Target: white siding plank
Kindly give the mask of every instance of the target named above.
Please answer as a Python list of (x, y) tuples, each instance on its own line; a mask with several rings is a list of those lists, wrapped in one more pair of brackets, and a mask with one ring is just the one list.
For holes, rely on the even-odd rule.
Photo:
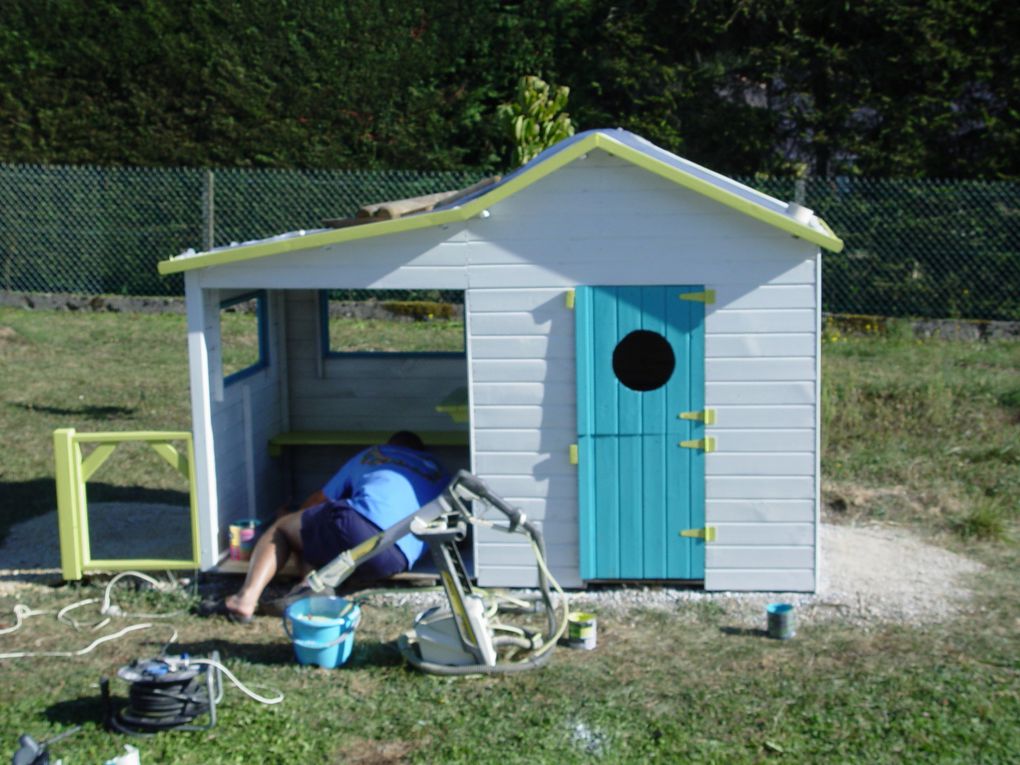
[(472, 377), (475, 383), (487, 383), (494, 382), (505, 383), (528, 382), (551, 383), (574, 383), (575, 377), (572, 365), (533, 359), (486, 359), (474, 361), (472, 365)]
[(713, 335), (706, 338), (705, 354), (707, 359), (745, 357), (806, 357), (813, 356), (816, 350), (816, 336), (808, 333), (789, 333), (785, 334), (755, 334)]
[(802, 546), (809, 547), (813, 545), (815, 528), (813, 523), (773, 523), (715, 523), (717, 538), (712, 544), (720, 547), (731, 546)]
[(550, 405), (555, 406), (573, 405), (576, 397), (572, 386), (564, 384), (558, 385), (547, 385), (540, 383), (475, 383), (473, 389), (475, 406), (485, 406), (489, 405), (502, 406)]
[[(472, 315), (470, 331), (472, 339), (482, 336), (548, 336), (551, 332), (553, 316), (546, 314), (541, 315), (527, 312), (505, 312)], [(564, 308), (554, 316), (561, 322), (573, 328), (573, 314)]]
[(706, 405), (712, 407), (730, 404), (758, 405), (767, 404), (786, 405), (813, 404), (815, 399), (815, 387), (813, 382), (799, 382), (795, 381), (758, 383), (750, 382), (716, 382), (706, 383)]
[(766, 546), (762, 545), (724, 546), (717, 542), (706, 547), (706, 569), (710, 568), (714, 570), (730, 568), (789, 569), (813, 568), (814, 563), (814, 551), (812, 546)]
[(744, 381), (756, 383), (778, 381), (806, 381), (815, 379), (815, 362), (813, 356), (799, 358), (780, 358), (707, 359), (705, 363), (706, 383), (740, 381)]
[(813, 309), (815, 305), (815, 289), (813, 284), (787, 285), (766, 285), (752, 289), (740, 284), (723, 284), (716, 289), (716, 305), (728, 310), (777, 309)]
[(794, 523), (798, 522), (813, 523), (815, 516), (815, 508), (813, 500), (727, 500), (711, 499), (706, 502), (706, 517), (709, 523), (746, 523), (751, 524)]
[[(502, 544), (490, 542), (482, 543), (477, 544), (476, 549), (483, 560), (487, 561), (488, 565), (529, 567), (536, 566), (534, 553), (530, 544), (508, 543)], [(549, 561), (579, 561), (577, 546), (560, 545), (547, 545), (547, 557)]]
[(499, 429), (512, 428), (569, 428), (576, 431), (576, 408), (572, 400), (569, 404), (553, 405), (488, 405), (480, 404), (476, 397), (472, 415), (472, 423), (477, 432), (489, 428)]
[(494, 336), (473, 336), (471, 340), (472, 358), (476, 360), (498, 359), (511, 360), (524, 360), (539, 359), (563, 361), (572, 361), (575, 353), (573, 336), (560, 333), (548, 335)]
[(815, 329), (815, 311), (811, 309), (739, 310), (724, 310), (712, 309), (707, 312), (705, 324), (707, 336), (719, 334), (792, 333), (813, 333)]
[[(800, 452), (805, 453), (813, 453), (815, 448), (814, 432), (808, 429), (730, 430), (713, 426), (707, 431), (717, 439), (717, 449), (723, 451), (749, 453)], [(710, 453), (709, 457), (717, 456)]]
[[(810, 453), (802, 454), (776, 453), (731, 454), (717, 451), (706, 455), (705, 472), (707, 476), (793, 476), (814, 475), (815, 461), (814, 455)], [(718, 443), (717, 448), (725, 448), (725, 441)]]
[(510, 429), (475, 428), (475, 445), (476, 453), (495, 452), (552, 451), (569, 446), (577, 440), (576, 430), (571, 428), (553, 427)]
[(744, 406), (730, 405), (716, 408), (716, 423), (712, 427), (714, 431), (729, 429), (804, 429), (812, 431), (814, 426), (815, 408), (809, 405)]
[(814, 568), (776, 570), (743, 568), (737, 569), (706, 570), (705, 587), (706, 591), (751, 591), (774, 592), (813, 592), (815, 588)]
[(530, 476), (541, 479), (556, 475), (576, 479), (577, 468), (569, 463), (569, 451), (565, 448), (557, 453), (511, 452), (482, 452), (476, 451), (474, 463), (476, 472), (487, 475), (507, 475)]
[(727, 477), (706, 477), (706, 496), (712, 499), (743, 499), (747, 500), (766, 499), (812, 499), (814, 492), (814, 477), (759, 477), (727, 476)]
[(466, 299), (469, 310), (475, 317), (483, 313), (489, 313), (559, 311), (565, 310), (566, 290), (562, 288), (500, 289), (474, 289), (468, 293)]

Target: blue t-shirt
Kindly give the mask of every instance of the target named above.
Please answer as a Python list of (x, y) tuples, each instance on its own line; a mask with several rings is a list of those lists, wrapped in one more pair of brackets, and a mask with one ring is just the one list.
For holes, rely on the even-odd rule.
[[(354, 456), (323, 487), (322, 492), (329, 499), (346, 501), (358, 512), (383, 531), (403, 519), (438, 496), (449, 482), (449, 475), (430, 455), (409, 448), (392, 445), (370, 447)], [(409, 533), (396, 543), (407, 559), (409, 568), (413, 566), (423, 551), (424, 543)]]

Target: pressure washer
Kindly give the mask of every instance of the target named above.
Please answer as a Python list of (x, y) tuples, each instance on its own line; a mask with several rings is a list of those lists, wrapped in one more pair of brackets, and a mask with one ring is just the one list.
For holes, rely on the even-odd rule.
[[(426, 543), (447, 598), (447, 606), (427, 609), (417, 615), (412, 628), (397, 640), (402, 655), (415, 668), (435, 674), (456, 675), (503, 673), (532, 669), (545, 663), (567, 627), (568, 600), (547, 567), (542, 532), (517, 508), (511, 506), (491, 491), (481, 479), (462, 469), (439, 496), (399, 522), (344, 553), (305, 578), (308, 589), (318, 594), (345, 581), (358, 566), (387, 549), (409, 532)], [(536, 561), (538, 594), (510, 596), (492, 592), (473, 586), (457, 545), (466, 538), (469, 525), (482, 525), (510, 534), (524, 535), (529, 541)], [(500, 619), (505, 614), (535, 615), (546, 622), (545, 631)], [(506, 517), (506, 523), (484, 519), (472, 509), (472, 502), (496, 510)], [(562, 600), (562, 615), (553, 600), (552, 588)]]

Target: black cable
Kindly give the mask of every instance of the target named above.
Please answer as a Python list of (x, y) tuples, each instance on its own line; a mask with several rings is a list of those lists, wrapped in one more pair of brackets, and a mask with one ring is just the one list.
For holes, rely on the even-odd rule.
[[(215, 723), (215, 700), (211, 698), (212, 687), (211, 676), (195, 670), (152, 679), (137, 679), (129, 683), (128, 703), (121, 710), (107, 717), (110, 727), (120, 732), (136, 735), (150, 734), (165, 730), (200, 730), (211, 728)], [(203, 726), (195, 726), (190, 723), (202, 714), (210, 714), (210, 724)]]

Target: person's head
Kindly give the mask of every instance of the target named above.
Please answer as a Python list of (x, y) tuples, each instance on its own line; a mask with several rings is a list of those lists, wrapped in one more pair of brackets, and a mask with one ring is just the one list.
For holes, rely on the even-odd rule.
[(389, 445), (393, 445), (411, 449), (418, 451), (425, 451), (426, 447), (420, 437), (415, 433), (408, 431), (400, 431), (392, 435), (387, 442)]

